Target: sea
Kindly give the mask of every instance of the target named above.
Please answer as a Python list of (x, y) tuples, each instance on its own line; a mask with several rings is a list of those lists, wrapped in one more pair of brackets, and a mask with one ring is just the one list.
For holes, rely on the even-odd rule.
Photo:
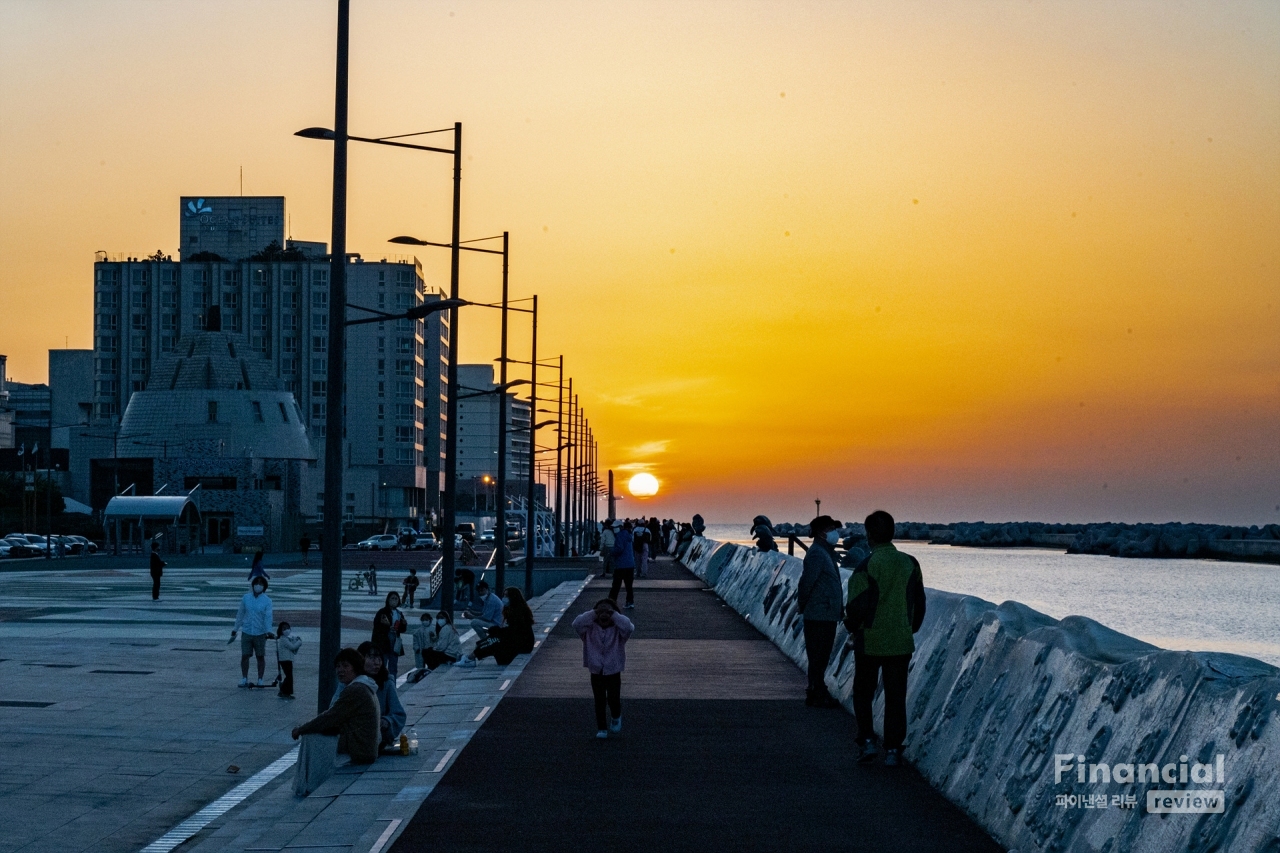
[[(1141, 559), (1069, 554), (1056, 550), (1032, 548), (973, 548), (905, 541), (894, 544), (920, 559), (926, 587), (971, 595), (996, 603), (1014, 600), (1055, 618), (1077, 615), (1088, 617), (1112, 629), (1166, 649), (1225, 652), (1248, 656), (1280, 667), (1280, 566), (1193, 559)], [(751, 544), (747, 523), (728, 525), (708, 525), (706, 535), (717, 540)]]

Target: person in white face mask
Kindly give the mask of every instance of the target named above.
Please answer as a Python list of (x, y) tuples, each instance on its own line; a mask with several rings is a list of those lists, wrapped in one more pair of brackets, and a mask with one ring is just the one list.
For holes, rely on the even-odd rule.
[(838, 567), (839, 561), (835, 551), (842, 523), (824, 514), (810, 521), (810, 534), (813, 538), (813, 544), (806, 553), (803, 572), (798, 586), (797, 599), (802, 615), (808, 667), (808, 688), (806, 692), (806, 705), (813, 707), (839, 707), (839, 703), (830, 695), (825, 682), (825, 673), (833, 647), (837, 625), (843, 615), (844, 596)]
[(238, 687), (246, 688), (251, 686), (248, 678), (250, 657), (257, 656), (257, 687), (264, 687), (265, 663), (265, 641), (276, 636), (272, 633), (273, 623), (272, 601), (266, 594), (269, 580), (261, 575), (253, 578), (251, 592), (245, 593), (240, 603), (231, 637), (232, 642), (240, 633), (241, 645), (241, 667), (242, 677)]
[[(443, 610), (432, 617), (427, 613), (422, 613), (422, 627), (413, 632), (413, 647), (421, 659), (414, 681), (421, 680), (428, 672), (438, 669), (446, 663), (457, 663), (462, 654), (462, 643), (453, 627), (453, 618)], [(421, 642), (421, 652), (417, 650)]]

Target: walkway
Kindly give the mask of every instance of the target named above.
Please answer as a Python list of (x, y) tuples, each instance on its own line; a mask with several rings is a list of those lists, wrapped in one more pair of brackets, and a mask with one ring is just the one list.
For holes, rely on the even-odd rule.
[(628, 668), (623, 678), (624, 733), (597, 741), (587, 676), (581, 665), (581, 645), (568, 622), (608, 591), (603, 581), (593, 582), (577, 600), (393, 845), (393, 853), (442, 849), (453, 851), (638, 851), (705, 850), (997, 851), (1002, 848), (912, 770), (855, 765), (854, 722), (844, 711), (808, 709), (803, 704), (804, 675), (772, 645), (693, 576), (665, 559), (636, 588), (635, 634), (628, 645)]

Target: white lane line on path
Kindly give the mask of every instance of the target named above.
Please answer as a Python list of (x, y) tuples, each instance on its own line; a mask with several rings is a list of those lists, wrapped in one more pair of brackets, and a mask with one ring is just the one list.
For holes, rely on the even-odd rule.
[(504, 692), (511, 684), (511, 680), (507, 678), (503, 683), (499, 689)]
[(381, 851), (393, 833), (401, 823), (403, 819), (392, 819), (390, 823), (370, 849), (369, 853), (381, 853)]
[(158, 839), (143, 849), (142, 853), (168, 853), (197, 834), (215, 820), (229, 811), (294, 765), (298, 759), (299, 747), (294, 747), (291, 751), (227, 793), (203, 808)]
[(436, 766), (432, 772), (437, 773), (441, 772), (449, 760), (455, 753), (457, 749), (449, 749)]
[(473, 722), (479, 722), (490, 710), (492, 706), (484, 706), (474, 719)]

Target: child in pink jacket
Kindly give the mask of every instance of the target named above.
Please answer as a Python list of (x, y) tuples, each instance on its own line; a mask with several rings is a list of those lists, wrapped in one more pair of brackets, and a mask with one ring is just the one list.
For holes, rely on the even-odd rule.
[[(620, 694), (621, 674), (625, 666), (625, 644), (635, 628), (633, 623), (619, 611), (616, 601), (606, 598), (597, 602), (593, 609), (582, 614), (573, 621), (572, 625), (582, 639), (584, 666), (589, 669), (597, 722), (597, 738), (606, 739), (610, 733), (620, 733), (622, 724)], [(612, 722), (606, 719), (606, 703)]]

